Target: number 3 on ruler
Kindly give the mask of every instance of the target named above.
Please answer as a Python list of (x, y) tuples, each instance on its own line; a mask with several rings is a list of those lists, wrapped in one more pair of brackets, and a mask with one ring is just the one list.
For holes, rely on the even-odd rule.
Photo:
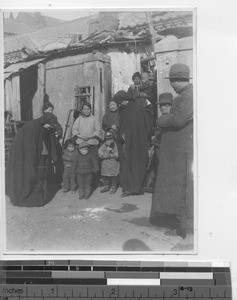
[(177, 289), (173, 289), (173, 295), (177, 295), (178, 294), (178, 290)]

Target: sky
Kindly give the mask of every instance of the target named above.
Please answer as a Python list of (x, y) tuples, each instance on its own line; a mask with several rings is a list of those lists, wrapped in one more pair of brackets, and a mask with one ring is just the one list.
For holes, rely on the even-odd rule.
[[(65, 9), (60, 10), (56, 10), (52, 11), (53, 10), (41, 10), (42, 15), (43, 15), (67, 21), (86, 16), (97, 13), (95, 12), (97, 11), (89, 10), (76, 10), (78, 11), (72, 10), (67, 10), (65, 13)], [(5, 10), (4, 13), (4, 17), (8, 18), (10, 14), (11, 11), (13, 12), (14, 17), (17, 17), (18, 12), (17, 11), (10, 10)], [(23, 10), (26, 11), (31, 12), (35, 12), (35, 9), (34, 11), (30, 10)]]

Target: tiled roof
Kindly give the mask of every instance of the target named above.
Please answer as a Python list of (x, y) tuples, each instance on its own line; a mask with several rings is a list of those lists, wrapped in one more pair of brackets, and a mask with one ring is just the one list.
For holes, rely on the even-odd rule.
[(5, 54), (14, 52), (21, 51), (22, 48), (26, 47), (32, 49), (36, 49), (36, 45), (35, 44), (28, 34), (23, 35), (14, 37), (9, 37), (4, 39), (4, 52)]
[(137, 26), (142, 26), (147, 24), (146, 15), (146, 13), (144, 12), (120, 12), (119, 15), (119, 29), (132, 29), (136, 27)]
[(82, 35), (82, 38), (86, 38), (89, 34), (89, 24), (91, 20), (95, 19), (98, 15), (92, 15), (88, 16), (68, 22), (62, 24), (57, 26), (44, 28), (31, 33), (24, 34), (18, 37), (13, 37), (5, 38), (4, 47), (4, 54), (9, 53), (21, 50), (22, 45), (26, 42), (28, 48), (31, 42), (31, 46), (36, 46), (34, 47), (39, 48), (56, 39), (59, 38), (69, 37), (69, 35), (78, 34)]
[[(147, 16), (146, 12), (141, 12), (123, 11), (118, 13), (111, 12), (111, 16), (101, 13), (73, 20), (57, 26), (45, 28), (34, 32), (15, 37), (11, 37), (5, 38), (4, 43), (5, 62), (12, 63), (19, 58), (17, 57), (11, 58), (12, 54), (20, 51), (26, 47), (32, 50), (33, 55), (49, 55), (54, 51), (77, 50), (80, 48), (94, 47), (94, 45), (116, 43), (121, 43), (132, 40), (144, 41), (151, 36), (148, 29)], [(156, 39), (157, 41), (163, 38), (163, 36), (173, 34), (180, 37), (192, 35), (192, 11), (162, 11), (158, 12), (150, 12), (155, 29), (157, 34)], [(90, 34), (94, 29), (96, 23), (98, 32)]]
[(72, 38), (68, 37), (70, 38), (58, 38), (46, 44), (39, 48), (37, 49), (41, 52), (45, 53), (56, 50), (66, 50), (70, 44), (72, 39)]
[[(146, 12), (121, 12), (119, 15), (119, 29), (132, 29), (137, 27), (141, 27), (148, 24), (146, 14)], [(150, 14), (152, 18), (153, 24), (155, 27), (159, 25), (161, 25), (165, 23), (178, 21), (178, 20), (186, 18), (192, 18), (192, 11), (170, 11), (164, 12), (150, 12)]]

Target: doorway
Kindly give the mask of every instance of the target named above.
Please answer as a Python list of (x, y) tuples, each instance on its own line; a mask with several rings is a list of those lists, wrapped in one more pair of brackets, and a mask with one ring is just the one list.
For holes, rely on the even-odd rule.
[(21, 71), (20, 74), (20, 89), (21, 109), (21, 120), (24, 121), (29, 121), (33, 119), (33, 104), (32, 106), (34, 96), (37, 90), (38, 65), (35, 65)]

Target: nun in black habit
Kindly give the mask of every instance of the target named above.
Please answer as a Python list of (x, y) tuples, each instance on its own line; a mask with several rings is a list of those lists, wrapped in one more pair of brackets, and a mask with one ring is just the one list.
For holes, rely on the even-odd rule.
[(120, 106), (118, 136), (118, 145), (120, 164), (120, 183), (122, 187), (122, 197), (126, 197), (132, 195), (137, 195), (143, 193), (143, 186), (148, 164), (148, 158), (149, 132), (147, 131), (145, 115), (140, 106), (132, 99), (129, 96), (125, 91), (118, 91), (114, 96), (114, 101)]
[(7, 167), (6, 178), (6, 193), (9, 197), (12, 204), (16, 206), (27, 207), (36, 207), (43, 206), (51, 200), (47, 185), (49, 166), (52, 161), (57, 162), (57, 154), (55, 140), (55, 127), (57, 124), (57, 117), (51, 113), (45, 113), (42, 117), (33, 120), (29, 122), (20, 129), (14, 139), (12, 144), (11, 151)]

